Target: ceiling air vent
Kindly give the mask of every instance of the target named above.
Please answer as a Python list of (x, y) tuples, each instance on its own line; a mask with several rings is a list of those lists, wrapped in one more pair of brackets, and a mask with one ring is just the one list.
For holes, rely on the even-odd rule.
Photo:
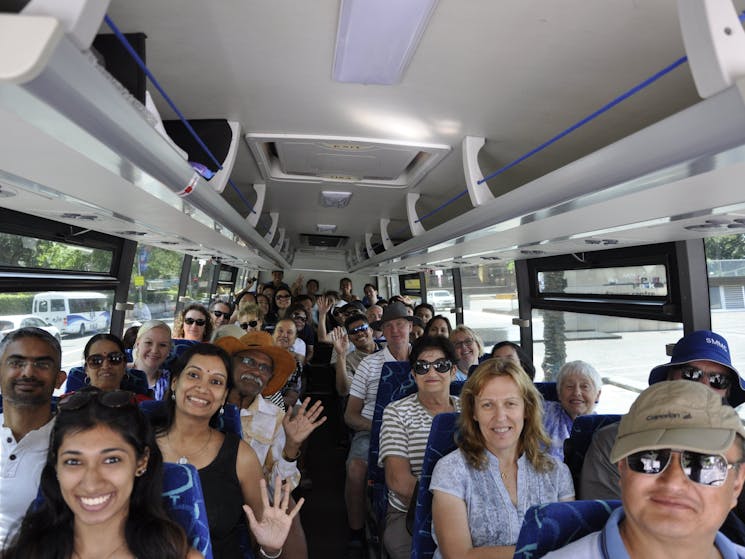
[(303, 246), (325, 248), (342, 248), (347, 242), (349, 237), (345, 236), (312, 234), (300, 234), (300, 240)]
[(285, 182), (352, 184), (361, 186), (391, 188), (407, 188), (415, 185), (449, 153), (451, 146), (439, 144), (415, 144), (386, 140), (336, 137), (248, 133), (246, 139), (264, 179)]

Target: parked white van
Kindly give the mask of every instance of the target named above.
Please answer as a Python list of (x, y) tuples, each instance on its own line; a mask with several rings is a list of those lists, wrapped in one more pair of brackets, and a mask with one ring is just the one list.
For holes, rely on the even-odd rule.
[(108, 298), (105, 294), (93, 292), (42, 292), (34, 296), (32, 306), (32, 313), (58, 328), (61, 334), (80, 335), (109, 329), (110, 323), (110, 306)]

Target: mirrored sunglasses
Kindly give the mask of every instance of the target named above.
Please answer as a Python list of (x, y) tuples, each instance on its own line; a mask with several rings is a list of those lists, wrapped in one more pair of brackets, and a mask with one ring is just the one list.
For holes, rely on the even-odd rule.
[(108, 361), (112, 365), (117, 365), (123, 363), (125, 359), (125, 355), (120, 352), (114, 352), (107, 354), (97, 354), (89, 355), (85, 361), (88, 367), (94, 369), (98, 369), (103, 365), (104, 361)]
[(353, 335), (365, 332), (369, 329), (369, 325), (367, 324), (362, 324), (349, 330), (348, 333), (349, 335)]
[(429, 362), (424, 360), (417, 360), (413, 366), (413, 370), (416, 374), (421, 375), (427, 374), (432, 366), (437, 373), (448, 373), (452, 368), (453, 362), (447, 359), (438, 359), (433, 362)]
[(683, 366), (679, 368), (681, 372), (681, 378), (687, 380), (696, 382), (700, 382), (702, 378), (706, 378), (708, 385), (712, 388), (720, 390), (724, 390), (730, 387), (732, 383), (732, 375), (727, 372), (717, 372), (709, 373), (695, 367), (689, 366)]
[(738, 464), (729, 464), (725, 457), (717, 454), (704, 454), (685, 450), (679, 451), (672, 449), (656, 449), (642, 451), (629, 455), (626, 459), (629, 469), (637, 473), (652, 475), (661, 474), (671, 462), (672, 452), (678, 452), (681, 469), (690, 480), (696, 483), (708, 486), (719, 487), (725, 482), (729, 468), (733, 468)]
[(189, 317), (184, 319), (184, 323), (188, 325), (192, 325), (196, 323), (197, 326), (203, 326), (207, 323), (205, 319), (196, 319)]
[(298, 313), (296, 314), (294, 314), (290, 317), (294, 320), (300, 320), (304, 322), (308, 319), (306, 317), (304, 314)]

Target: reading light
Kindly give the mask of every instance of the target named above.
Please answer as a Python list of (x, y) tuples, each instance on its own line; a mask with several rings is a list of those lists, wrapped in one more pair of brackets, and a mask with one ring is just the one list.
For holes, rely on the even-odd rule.
[(321, 191), (320, 200), (320, 204), (324, 207), (343, 208), (348, 205), (352, 195), (352, 192), (338, 191)]
[(368, 84), (391, 85), (399, 82), (412, 57), (427, 26), (429, 19), (437, 4), (437, 0), (341, 0), (333, 70), (334, 81)]

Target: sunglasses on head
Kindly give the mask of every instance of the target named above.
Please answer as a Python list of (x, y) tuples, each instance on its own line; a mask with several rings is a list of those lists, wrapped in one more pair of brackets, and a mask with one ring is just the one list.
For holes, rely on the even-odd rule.
[(212, 313), (212, 314), (218, 318), (226, 317), (227, 319), (230, 315), (230, 313), (217, 310), (213, 310)]
[(113, 352), (108, 354), (94, 354), (87, 357), (85, 361), (88, 367), (94, 369), (98, 369), (103, 365), (104, 361), (108, 361), (112, 365), (117, 365), (123, 363), (126, 356), (120, 352)]
[(243, 329), (246, 330), (250, 327), (253, 328), (257, 327), (259, 321), (255, 320), (250, 320), (252, 321), (243, 322), (238, 325)]
[(703, 371), (701, 369), (691, 366), (681, 366), (679, 368), (682, 379), (698, 382), (705, 377), (710, 387), (719, 390), (724, 390), (730, 387), (732, 382), (732, 374), (725, 372), (713, 372), (711, 373)]
[(413, 370), (416, 374), (421, 375), (427, 374), (432, 366), (437, 373), (448, 373), (452, 369), (453, 363), (448, 359), (441, 358), (434, 361), (435, 362), (430, 362), (423, 360), (418, 360), (414, 363)]
[(197, 326), (203, 326), (207, 323), (205, 319), (196, 319), (189, 317), (184, 319), (184, 323), (188, 325), (192, 325), (196, 323)]
[(365, 332), (369, 329), (369, 325), (367, 324), (362, 324), (349, 330), (348, 333), (349, 335), (353, 335)]
[(129, 391), (121, 390), (105, 391), (90, 389), (84, 389), (62, 396), (59, 401), (58, 408), (62, 411), (71, 411), (80, 409), (88, 405), (94, 400), (105, 407), (112, 408), (120, 408), (137, 405), (134, 393)]
[(728, 470), (735, 467), (740, 463), (730, 464), (724, 456), (716, 454), (705, 454), (686, 450), (664, 449), (656, 449), (654, 450), (646, 450), (634, 453), (626, 457), (626, 461), (630, 470), (637, 473), (652, 475), (661, 474), (671, 462), (672, 452), (678, 453), (682, 471), (691, 481), (703, 485), (717, 487), (723, 485), (727, 477)]

